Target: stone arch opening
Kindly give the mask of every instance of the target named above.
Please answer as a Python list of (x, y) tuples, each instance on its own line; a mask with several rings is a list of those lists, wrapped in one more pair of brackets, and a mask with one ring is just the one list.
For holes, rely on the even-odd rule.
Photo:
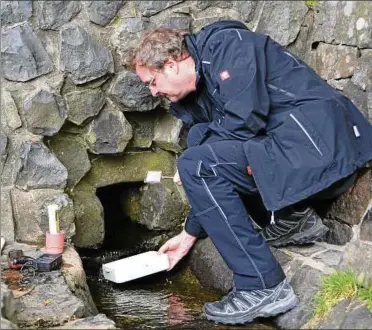
[(124, 182), (97, 188), (96, 195), (99, 199), (103, 207), (104, 223), (104, 239), (101, 247), (106, 250), (127, 249), (134, 248), (139, 245), (145, 240), (154, 236), (156, 233), (137, 221), (139, 216), (137, 213), (137, 219), (131, 219), (135, 212), (139, 212), (140, 196), (141, 187), (145, 186), (143, 182)]

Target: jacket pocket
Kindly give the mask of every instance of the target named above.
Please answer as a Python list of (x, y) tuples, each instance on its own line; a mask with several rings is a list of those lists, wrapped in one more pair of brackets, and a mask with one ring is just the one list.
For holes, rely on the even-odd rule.
[(282, 205), (289, 205), (288, 202), (297, 199), (302, 193), (316, 184), (323, 181), (327, 173), (328, 168), (332, 162), (332, 157), (327, 146), (324, 142), (321, 136), (312, 123), (299, 107), (289, 111), (282, 125), (273, 130), (270, 134), (272, 141), (270, 152), (274, 160), (273, 165), (274, 176), (272, 184), (276, 192), (275, 198)]
[(326, 144), (323, 140), (320, 133), (314, 127), (301, 108), (289, 112), (289, 117), (295, 124), (302, 133), (304, 138), (306, 138), (307, 142), (305, 145), (314, 149), (320, 158), (324, 160), (324, 161), (328, 161), (331, 157), (330, 152)]
[(324, 156), (323, 152), (321, 151), (319, 146), (318, 145), (314, 140), (309, 133), (309, 132), (303, 125), (296, 116), (292, 113), (291, 112), (290, 116), (296, 123), (304, 133), (321, 156)]

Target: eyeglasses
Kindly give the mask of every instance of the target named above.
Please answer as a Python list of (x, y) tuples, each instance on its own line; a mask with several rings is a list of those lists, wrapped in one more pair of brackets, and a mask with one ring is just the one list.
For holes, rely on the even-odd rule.
[(147, 83), (145, 83), (145, 86), (148, 88), (155, 87), (156, 85), (156, 80), (155, 82), (156, 76), (158, 73), (159, 72), (155, 72), (155, 73), (151, 80)]

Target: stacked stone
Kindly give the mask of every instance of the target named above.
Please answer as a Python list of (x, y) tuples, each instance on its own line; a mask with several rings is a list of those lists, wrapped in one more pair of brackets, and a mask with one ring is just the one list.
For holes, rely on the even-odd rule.
[[(1, 195), (1, 220), (2, 234), (8, 242), (16, 241), (43, 243), (48, 223), (46, 206), (52, 202), (60, 206), (61, 227), (78, 247), (100, 247), (104, 237), (103, 206), (95, 194), (98, 188), (118, 183), (143, 181), (147, 170), (162, 170), (165, 175), (174, 175), (176, 155), (184, 149), (182, 123), (167, 113), (169, 105), (166, 100), (152, 96), (135, 74), (129, 71), (125, 64), (129, 49), (137, 43), (143, 31), (160, 26), (179, 28), (195, 32), (206, 24), (223, 19), (236, 19), (244, 22), (251, 30), (267, 34), (301, 58), (331, 85), (349, 97), (372, 122), (372, 4), (367, 1), (181, 1), (1, 1), (2, 38), (1, 42), (2, 68), (0, 150), (2, 184)], [(360, 271), (367, 271), (372, 257), (372, 209), (371, 169), (365, 169), (359, 176), (357, 184), (325, 212), (327, 224), (331, 229), (323, 244), (333, 244), (342, 248), (341, 265), (349, 265)], [(162, 184), (124, 195), (123, 205), (138, 204), (141, 211), (130, 209), (132, 218), (154, 230), (174, 230), (182, 225), (187, 207), (186, 203), (173, 184)], [(315, 272), (312, 281), (318, 283), (317, 269), (313, 263), (293, 258), (292, 252), (286, 253), (292, 258), (286, 272), (300, 283), (305, 275)], [(305, 324), (309, 313), (303, 313), (296, 327)], [(340, 250), (326, 245), (323, 252)], [(312, 298), (312, 294), (305, 292), (304, 297)], [(291, 325), (282, 321), (283, 326)]]

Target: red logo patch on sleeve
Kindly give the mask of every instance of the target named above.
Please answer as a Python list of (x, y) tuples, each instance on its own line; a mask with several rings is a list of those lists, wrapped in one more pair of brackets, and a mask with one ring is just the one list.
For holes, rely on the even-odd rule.
[(230, 74), (228, 70), (225, 70), (220, 73), (220, 77), (222, 81), (226, 80), (230, 78)]

